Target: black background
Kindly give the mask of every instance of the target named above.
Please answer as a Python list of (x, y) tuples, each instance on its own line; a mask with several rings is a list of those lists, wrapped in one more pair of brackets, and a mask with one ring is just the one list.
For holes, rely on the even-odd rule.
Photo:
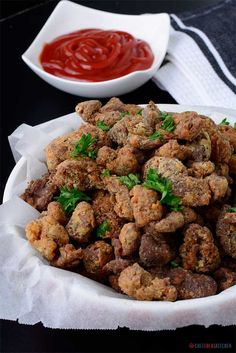
[[(72, 112), (76, 103), (85, 99), (67, 94), (52, 87), (35, 75), (21, 60), (21, 55), (28, 47), (51, 13), (57, 2), (45, 0), (39, 1), (9, 1), (1, 1), (1, 103), (0, 129), (1, 137), (0, 152), (1, 196), (4, 189), (6, 181), (14, 165), (14, 161), (8, 145), (7, 137), (22, 122), (32, 125)], [(126, 328), (120, 328), (115, 331), (67, 330), (53, 330), (44, 328), (41, 324), (31, 326), (21, 325), (15, 322), (1, 320), (0, 330), (0, 352), (7, 352), (160, 352), (205, 352), (205, 349), (189, 349), (189, 343), (227, 343), (231, 345), (231, 349), (210, 349), (206, 351), (221, 352), (235, 352), (236, 342), (236, 331), (234, 326), (228, 327), (212, 326), (207, 329), (201, 326), (192, 326), (174, 331), (149, 332), (131, 331)], [(107, 11), (120, 13), (137, 14), (145, 12), (159, 12), (178, 13), (218, 2), (214, 0), (162, 0), (150, 1), (146, 0), (130, 1), (74, 1), (83, 5)], [(159, 90), (153, 82), (149, 81), (146, 85), (120, 98), (127, 103), (146, 103), (151, 99), (158, 103), (175, 103), (174, 99), (166, 92)]]

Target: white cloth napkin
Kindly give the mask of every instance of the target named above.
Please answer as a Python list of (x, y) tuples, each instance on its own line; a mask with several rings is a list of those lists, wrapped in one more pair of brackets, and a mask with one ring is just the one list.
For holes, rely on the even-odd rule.
[(231, 0), (225, 0), (225, 1), (213, 7), (194, 13), (187, 13), (180, 18), (175, 15), (171, 15), (171, 29), (169, 42), (166, 59), (165, 63), (157, 72), (153, 78), (154, 82), (162, 89), (168, 91), (179, 104), (219, 106), (236, 109), (236, 79), (234, 75), (236, 71), (236, 62), (235, 58), (236, 48), (235, 41), (236, 29), (234, 17), (236, 17), (236, 2)]

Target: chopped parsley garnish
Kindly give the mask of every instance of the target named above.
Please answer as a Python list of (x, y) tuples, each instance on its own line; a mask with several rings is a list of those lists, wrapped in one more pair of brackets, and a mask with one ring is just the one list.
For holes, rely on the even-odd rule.
[(110, 228), (109, 222), (106, 219), (104, 222), (100, 224), (97, 228), (97, 236), (99, 237), (103, 237), (105, 234)]
[(181, 210), (181, 199), (173, 194), (172, 191), (172, 184), (171, 180), (160, 176), (157, 173), (154, 169), (150, 168), (148, 171), (146, 179), (143, 185), (148, 188), (152, 189), (161, 193), (162, 195), (160, 202), (169, 206), (171, 210), (176, 211)]
[(232, 212), (230, 213), (236, 212), (236, 207), (230, 207), (228, 210), (228, 212)]
[(76, 157), (79, 155), (83, 157), (88, 157), (95, 160), (97, 152), (95, 149), (91, 149), (91, 148), (93, 145), (97, 140), (97, 139), (92, 137), (90, 133), (87, 134), (83, 134), (81, 138), (78, 141), (74, 143), (74, 149), (72, 153), (71, 152), (71, 157)]
[(175, 130), (176, 126), (174, 122), (173, 117), (169, 114), (165, 112), (160, 112), (162, 120), (163, 120), (163, 122), (161, 126), (161, 129), (166, 130), (168, 132), (173, 132), (171, 131)]
[(235, 130), (236, 128), (236, 124), (235, 122), (233, 127), (234, 127)]
[(142, 115), (142, 113), (143, 109), (139, 110), (136, 114), (138, 115)]
[(155, 140), (159, 138), (161, 142), (162, 140), (163, 142), (163, 136), (160, 131), (156, 130), (158, 131), (156, 131), (151, 135), (147, 138), (150, 140)]
[(72, 213), (75, 208), (77, 203), (80, 201), (89, 201), (92, 199), (84, 193), (82, 192), (78, 189), (70, 188), (72, 189), (67, 189), (66, 187), (62, 187), (60, 190), (60, 195), (54, 198), (55, 200), (59, 202), (63, 210), (68, 214)]
[(225, 118), (221, 121), (220, 125), (226, 125), (227, 126), (231, 124), (227, 121), (227, 118)]
[(130, 191), (135, 185), (140, 184), (141, 184), (141, 179), (140, 181), (139, 176), (138, 174), (134, 174), (130, 173), (130, 174), (127, 175), (129, 176), (123, 176), (119, 177), (120, 182), (126, 186), (127, 186), (127, 187)]
[(109, 170), (107, 169), (103, 169), (102, 173), (100, 174), (104, 177), (109, 177), (111, 175)]
[(97, 127), (102, 130), (106, 132), (109, 131), (110, 127), (103, 121), (98, 121), (96, 124)]
[(179, 266), (179, 264), (174, 260), (170, 262), (171, 267), (176, 268), (180, 267)]
[(121, 112), (120, 115), (120, 119), (124, 118), (124, 116), (128, 114), (127, 112)]

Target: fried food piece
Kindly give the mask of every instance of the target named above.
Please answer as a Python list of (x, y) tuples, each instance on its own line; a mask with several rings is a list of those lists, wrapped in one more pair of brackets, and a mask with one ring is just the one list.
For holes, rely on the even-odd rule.
[(207, 130), (202, 130), (198, 137), (193, 141), (191, 143), (187, 143), (185, 146), (191, 150), (191, 160), (198, 162), (204, 161), (208, 161), (210, 159), (212, 151), (211, 140), (209, 134), (205, 131)]
[(117, 214), (114, 210), (115, 202), (113, 198), (108, 192), (101, 190), (100, 190), (95, 193), (92, 205), (94, 212), (96, 223), (98, 225), (102, 224), (104, 221), (108, 221), (109, 228), (103, 237), (105, 238), (109, 238), (118, 237), (124, 222), (123, 221)]
[(126, 106), (120, 99), (116, 97), (112, 97), (100, 110), (101, 114), (102, 113), (110, 111), (113, 111), (126, 112)]
[(29, 223), (26, 227), (26, 236), (32, 246), (42, 254), (47, 260), (52, 261), (56, 255), (58, 247), (65, 245), (69, 242), (69, 237), (67, 232), (63, 226), (56, 221), (57, 220), (50, 216), (46, 216), (41, 218), (40, 218)]
[(133, 261), (128, 259), (125, 259), (120, 258), (112, 260), (106, 264), (103, 268), (103, 272), (104, 271), (108, 273), (118, 274), (122, 272), (125, 268), (133, 264)]
[(215, 270), (219, 266), (220, 260), (219, 252), (217, 247), (214, 242), (212, 234), (207, 227), (203, 227), (197, 224), (190, 224), (187, 228), (184, 234), (184, 242), (181, 246), (179, 250), (180, 255), (182, 259), (184, 269), (191, 270), (198, 272), (203, 273)]
[(56, 267), (67, 269), (72, 269), (78, 267), (83, 257), (83, 251), (81, 248), (77, 249), (71, 244), (67, 244), (64, 246), (59, 248), (60, 256), (56, 259), (51, 262), (52, 265)]
[(217, 271), (214, 272), (213, 276), (217, 283), (218, 289), (218, 291), (222, 291), (236, 284), (236, 273), (229, 269), (224, 267), (220, 267)]
[(41, 216), (45, 216), (48, 215), (54, 218), (56, 221), (64, 226), (65, 226), (67, 222), (67, 218), (64, 211), (61, 206), (59, 202), (53, 201), (48, 204), (47, 211), (42, 212)]
[(57, 190), (57, 186), (53, 184), (50, 178), (49, 174), (47, 174), (43, 176), (43, 177), (30, 182), (24, 193), (20, 196), (23, 200), (29, 204), (40, 212), (44, 211), (47, 207), (47, 206), (52, 199), (54, 194)]
[(111, 195), (113, 195), (115, 199), (115, 203), (114, 210), (117, 214), (119, 217), (124, 218), (130, 221), (134, 220), (133, 219), (133, 212), (128, 188), (122, 184), (120, 182), (118, 178), (114, 176), (110, 177), (104, 179), (107, 179), (105, 181), (107, 189)]
[(130, 173), (135, 173), (139, 168), (139, 164), (136, 151), (132, 146), (125, 145), (125, 146), (116, 151), (106, 146), (99, 149), (96, 161), (99, 165), (102, 165), (112, 173), (120, 176), (127, 175)]
[(81, 138), (83, 134), (91, 134), (92, 138), (96, 138), (96, 142), (94, 144), (94, 149), (98, 148), (105, 145), (110, 145), (110, 140), (107, 133), (104, 132), (100, 129), (90, 124), (86, 124), (81, 126), (78, 130), (72, 132), (66, 135), (61, 136), (55, 139), (45, 148), (45, 152), (46, 160), (49, 171), (53, 170), (63, 161), (71, 158), (71, 155), (74, 149), (74, 144)]
[(185, 206), (192, 206), (194, 207), (208, 205), (210, 202), (211, 196), (211, 192), (207, 180), (203, 179), (194, 178), (190, 176), (180, 175), (171, 176), (170, 178), (172, 182), (172, 190), (175, 195), (181, 198), (182, 204)]
[(177, 212), (173, 211), (173, 212), (168, 213), (165, 217), (158, 222), (155, 222), (155, 231), (161, 233), (170, 233), (174, 232), (178, 229), (184, 226), (185, 222), (185, 220), (183, 215), (181, 212)]
[(102, 103), (98, 100), (88, 100), (90, 101), (79, 102), (75, 108), (76, 113), (82, 117), (84, 121), (89, 123), (92, 124), (94, 123), (94, 116), (97, 111), (102, 107)]
[(157, 171), (157, 173), (163, 177), (168, 178), (171, 176), (174, 176), (180, 174), (187, 175), (187, 169), (182, 163), (182, 162), (175, 158), (163, 157), (154, 156), (147, 161), (144, 166), (144, 178), (146, 178), (149, 169), (151, 168)]
[(232, 126), (228, 125), (218, 125), (218, 128), (224, 138), (229, 141), (234, 150), (236, 150), (236, 131)]
[(151, 129), (153, 132), (155, 128), (157, 122), (160, 117), (160, 111), (157, 107), (153, 101), (150, 101), (148, 105), (143, 109), (142, 114), (143, 122), (146, 128)]
[(229, 255), (235, 259), (236, 259), (236, 213), (234, 212), (228, 212), (228, 209), (231, 207), (227, 205), (226, 204), (223, 208), (217, 221), (216, 228), (216, 233), (225, 252)]
[(175, 287), (171, 285), (168, 278), (161, 279), (153, 277), (150, 273), (146, 271), (136, 263), (133, 265), (128, 267), (122, 271), (120, 275), (118, 280), (118, 284), (122, 291), (129, 296), (139, 300), (165, 300), (172, 301), (176, 300), (177, 294)]
[(100, 177), (100, 171), (96, 163), (92, 160), (88, 158), (79, 158), (75, 160), (66, 160), (59, 164), (56, 169), (55, 173), (53, 177), (53, 183), (58, 187), (62, 187), (79, 189), (83, 191), (89, 190), (95, 188), (101, 188), (103, 185), (102, 181)]
[(228, 187), (228, 182), (226, 178), (222, 176), (218, 176), (218, 175), (214, 173), (204, 179), (207, 180), (209, 186), (212, 193), (212, 197), (213, 201), (218, 201), (222, 199), (226, 194)]
[(120, 145), (122, 146), (126, 144), (128, 136), (127, 123), (127, 122), (131, 120), (131, 117), (129, 116), (125, 116), (124, 118), (119, 121), (109, 130), (108, 135), (110, 139), (118, 145)]
[(232, 153), (232, 149), (229, 141), (226, 139), (224, 137), (220, 131), (217, 125), (210, 119), (206, 117), (202, 117), (204, 128), (208, 133), (210, 137), (211, 141), (212, 150), (211, 155), (211, 160), (218, 163), (228, 163), (231, 157)]
[(166, 157), (178, 159), (181, 161), (183, 161), (188, 158), (192, 155), (192, 150), (189, 146), (185, 145), (180, 145), (177, 140), (172, 139), (160, 147), (155, 151), (155, 155), (161, 157)]
[(77, 241), (79, 243), (85, 243), (89, 240), (91, 233), (95, 227), (96, 226), (93, 208), (90, 204), (84, 201), (83, 201), (79, 203), (78, 203), (66, 227), (67, 230), (70, 237)]
[(157, 193), (153, 190), (149, 189), (139, 185), (135, 185), (130, 192), (131, 197), (131, 203), (133, 210), (135, 221), (138, 227), (142, 227), (152, 221), (157, 221), (161, 219), (163, 214), (163, 207), (158, 199)]
[(193, 141), (200, 133), (203, 127), (203, 123), (201, 117), (195, 112), (185, 112), (181, 113), (175, 113), (172, 115), (176, 128), (174, 131), (174, 133), (177, 139), (189, 141)]
[(174, 269), (170, 269), (166, 275), (170, 278), (171, 284), (175, 286), (177, 290), (178, 294), (178, 299), (191, 299), (210, 296), (215, 294), (217, 287), (216, 283), (212, 277), (202, 274), (195, 274), (185, 270), (181, 268), (176, 268)]
[(205, 161), (203, 162), (194, 162), (190, 164), (190, 168), (188, 170), (188, 174), (191, 176), (198, 178), (202, 178), (213, 173), (215, 170), (215, 164), (210, 161)]
[(117, 156), (117, 151), (107, 146), (102, 146), (98, 151), (96, 161), (97, 164), (103, 166), (103, 167), (108, 169), (108, 167), (106, 165), (113, 161)]
[(122, 248), (122, 256), (128, 256), (134, 253), (139, 247), (141, 238), (141, 234), (135, 223), (126, 223), (122, 228), (120, 233), (119, 238)]
[(159, 234), (159, 236), (154, 239), (152, 235), (148, 234), (144, 234), (141, 239), (141, 244), (139, 249), (139, 253), (140, 259), (143, 265), (149, 267), (163, 265), (174, 259), (176, 255), (176, 250), (173, 243), (171, 241), (169, 235), (165, 234), (166, 235)]
[(84, 255), (83, 260), (84, 266), (86, 270), (88, 273), (97, 274), (101, 273), (103, 268), (105, 264), (112, 260), (114, 256), (112, 246), (103, 241), (96, 241), (96, 242), (90, 245), (84, 249)]

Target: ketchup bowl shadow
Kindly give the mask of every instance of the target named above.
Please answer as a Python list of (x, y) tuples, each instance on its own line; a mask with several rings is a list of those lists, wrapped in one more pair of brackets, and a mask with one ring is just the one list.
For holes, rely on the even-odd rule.
[[(170, 28), (170, 20), (168, 14), (164, 13), (156, 14), (128, 15), (118, 14), (106, 12), (89, 8), (66, 0), (62, 0), (57, 5), (45, 24), (30, 46), (22, 56), (23, 61), (40, 77), (48, 83), (61, 90), (72, 94), (92, 98), (101, 97), (108, 97), (125, 94), (139, 87), (145, 83), (153, 76), (160, 66), (165, 56), (168, 44)], [(95, 82), (87, 82), (55, 76), (45, 71), (41, 65), (39, 58), (44, 45), (59, 36), (86, 28), (97, 28), (105, 30), (115, 30), (128, 32), (135, 37), (146, 41), (149, 45), (154, 55), (154, 60), (150, 68), (140, 71), (135, 71), (121, 77), (105, 81)]]

